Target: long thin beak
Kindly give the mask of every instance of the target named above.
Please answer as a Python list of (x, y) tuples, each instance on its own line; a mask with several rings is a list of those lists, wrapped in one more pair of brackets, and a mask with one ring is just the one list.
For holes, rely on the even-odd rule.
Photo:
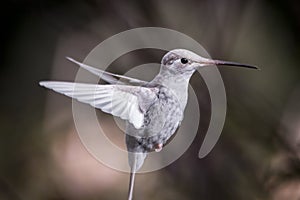
[(260, 70), (257, 66), (246, 64), (234, 62), (229, 61), (215, 60), (208, 59), (205, 61), (200, 62), (203, 64), (210, 65), (218, 65), (233, 66), (247, 68), (255, 69)]

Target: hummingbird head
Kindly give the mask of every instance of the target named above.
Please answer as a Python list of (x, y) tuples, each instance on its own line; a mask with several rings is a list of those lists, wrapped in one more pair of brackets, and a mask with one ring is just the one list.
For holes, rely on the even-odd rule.
[(182, 49), (176, 49), (171, 51), (164, 55), (162, 59), (162, 66), (167, 70), (174, 73), (175, 74), (184, 74), (186, 73), (191, 74), (197, 69), (201, 67), (211, 66), (213, 65), (222, 66), (220, 65), (227, 66), (225, 65), (230, 66), (242, 67), (246, 68), (259, 69), (255, 66), (235, 62), (216, 60), (210, 59), (202, 57), (188, 50)]

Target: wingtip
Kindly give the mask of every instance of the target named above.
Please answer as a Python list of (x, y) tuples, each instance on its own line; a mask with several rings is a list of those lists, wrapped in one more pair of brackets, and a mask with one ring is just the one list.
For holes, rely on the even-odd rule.
[(78, 61), (68, 56), (65, 57), (65, 58), (70, 61), (78, 65), (80, 65), (83, 64)]
[(68, 56), (65, 56), (66, 59), (73, 62), (74, 60), (74, 59)]
[(45, 86), (45, 81), (40, 81), (39, 84), (41, 86)]
[(40, 80), (39, 85), (43, 87), (49, 88), (49, 84), (54, 83), (56, 82), (54, 81), (41, 81)]

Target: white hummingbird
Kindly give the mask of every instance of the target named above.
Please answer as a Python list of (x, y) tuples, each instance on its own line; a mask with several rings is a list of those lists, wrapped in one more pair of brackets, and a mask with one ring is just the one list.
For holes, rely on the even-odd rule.
[[(141, 168), (148, 152), (153, 151), (159, 152), (178, 128), (184, 116), (183, 114), (187, 103), (188, 95), (188, 87), (189, 81), (194, 72), (199, 68), (215, 65), (226, 65), (258, 69), (256, 66), (232, 62), (208, 59), (200, 56), (188, 50), (182, 49), (175, 49), (164, 55), (162, 59), (160, 71), (153, 80), (149, 82), (128, 77), (107, 72), (98, 69), (79, 62), (71, 58), (67, 57), (67, 59), (77, 64), (81, 67), (100, 77), (110, 84), (101, 85), (97, 84), (90, 84), (66, 82), (46, 81), (40, 82), (40, 85), (75, 99), (81, 102), (86, 103), (105, 112), (121, 118), (127, 121), (126, 128), (126, 144), (129, 152), (128, 156), (128, 160), (131, 170), (128, 199), (132, 200), (135, 173)], [(122, 82), (117, 79), (122, 78)]]

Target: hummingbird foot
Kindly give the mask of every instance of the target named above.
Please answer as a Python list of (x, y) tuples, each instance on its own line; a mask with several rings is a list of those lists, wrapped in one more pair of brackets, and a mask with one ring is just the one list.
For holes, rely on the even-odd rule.
[(160, 152), (162, 149), (163, 145), (161, 142), (160, 144), (156, 144), (155, 147), (155, 152)]

